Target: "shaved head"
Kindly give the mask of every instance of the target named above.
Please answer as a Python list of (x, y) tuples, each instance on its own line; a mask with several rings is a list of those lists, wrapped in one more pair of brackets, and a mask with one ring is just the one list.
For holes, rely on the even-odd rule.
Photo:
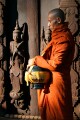
[(56, 9), (52, 9), (48, 14), (49, 15), (52, 17), (54, 16), (55, 17), (59, 17), (60, 18), (62, 23), (64, 23), (65, 19), (65, 15), (63, 11), (59, 8), (54, 8)]

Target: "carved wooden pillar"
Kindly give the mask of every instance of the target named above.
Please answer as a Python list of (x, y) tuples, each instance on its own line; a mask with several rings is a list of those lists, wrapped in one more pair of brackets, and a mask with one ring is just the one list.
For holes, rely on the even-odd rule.
[(29, 52), (30, 58), (34, 57), (35, 55), (39, 54), (39, 48), (38, 43), (39, 45), (38, 38), (38, 1), (36, 0), (27, 0), (27, 12), (26, 10), (27, 18), (28, 29), (29, 35)]
[(80, 112), (79, 108), (80, 110), (79, 97), (80, 97), (79, 94), (79, 87), (80, 71), (80, 63), (79, 58), (80, 60), (79, 51), (79, 30), (78, 23), (79, 17), (77, 17), (79, 12), (78, 11), (78, 6), (79, 8), (78, 4), (78, 0), (76, 3), (76, 0), (60, 0), (60, 8), (64, 11), (66, 16), (66, 20), (65, 21), (69, 23), (69, 26), (68, 26), (72, 33), (74, 37), (75, 43), (75, 49), (74, 58), (71, 70), (71, 74), (72, 90), (72, 97), (73, 101), (74, 113), (75, 120), (79, 118), (80, 118)]
[[(26, 12), (27, 16), (28, 32), (29, 36), (29, 52), (30, 58), (34, 57), (34, 56), (39, 54), (39, 47), (38, 34), (39, 36), (38, 29), (38, 2), (40, 1), (36, 0), (27, 0), (27, 8)], [(38, 115), (39, 114), (38, 110), (37, 101), (37, 91), (33, 89), (30, 88), (31, 101), (30, 102), (30, 113), (33, 115)]]
[(6, 77), (5, 74), (6, 76), (7, 67), (6, 52), (5, 53), (6, 45), (6, 39), (4, 29), (4, 9), (5, 1), (4, 0), (0, 0), (0, 114), (4, 114), (5, 110), (6, 109), (7, 109), (6, 99), (5, 94), (6, 93), (5, 86), (5, 81), (6, 83), (5, 78)]

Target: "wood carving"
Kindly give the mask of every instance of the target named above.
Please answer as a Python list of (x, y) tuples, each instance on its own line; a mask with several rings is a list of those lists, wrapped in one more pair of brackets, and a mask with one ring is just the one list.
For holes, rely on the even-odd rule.
[(66, 18), (66, 22), (70, 23), (69, 24), (69, 27), (73, 35), (74, 34), (78, 31), (78, 22), (77, 24), (78, 18), (76, 18), (77, 13), (78, 15), (77, 5), (75, 1), (76, 0), (61, 0), (60, 4), (60, 8), (65, 12)]
[(23, 98), (24, 94), (23, 88), (22, 85), (23, 87), (24, 77), (24, 71), (26, 67), (25, 64), (25, 58), (26, 60), (25, 55), (25, 46), (23, 38), (22, 40), (21, 37), (22, 32), (20, 28), (19, 29), (18, 19), (16, 22), (16, 26), (14, 31), (13, 32), (13, 39), (10, 43), (10, 81), (11, 79), (12, 90), (10, 92), (10, 97), (12, 98), (11, 103), (15, 105), (14, 106), (18, 109), (23, 109), (25, 105), (24, 100), (24, 96)]
[(42, 52), (51, 39), (51, 31), (48, 27), (45, 31), (44, 28), (45, 27), (43, 27), (41, 39), (41, 50), (40, 51)]
[(80, 119), (79, 111), (80, 107), (79, 102), (79, 95), (80, 97), (79, 92), (79, 84), (80, 74), (79, 70), (80, 72), (79, 68), (80, 70), (80, 65), (78, 64), (80, 64), (79, 60), (80, 62), (79, 57), (80, 57), (79, 54), (79, 31), (78, 33), (79, 29), (78, 24), (78, 20), (79, 18), (75, 16), (77, 16), (79, 11), (78, 10), (78, 1), (74, 0), (61, 0), (60, 3), (60, 8), (64, 11), (66, 16), (66, 20), (65, 21), (69, 23), (69, 28), (71, 31), (74, 37), (75, 43), (76, 43), (75, 46), (75, 50), (73, 62), (71, 70), (71, 74), (72, 88), (72, 97), (73, 101), (74, 113), (73, 111), (74, 115), (74, 119), (77, 120), (75, 119)]
[[(5, 90), (5, 75), (7, 67), (6, 64), (6, 60), (4, 52), (6, 47), (6, 38), (4, 32), (4, 13), (3, 15), (4, 11), (4, 6), (3, 2), (0, 1), (0, 109), (6, 109), (7, 108), (6, 104), (6, 100), (5, 95), (6, 97)], [(0, 112), (1, 114), (1, 110)], [(4, 115), (4, 112), (3, 113)]]

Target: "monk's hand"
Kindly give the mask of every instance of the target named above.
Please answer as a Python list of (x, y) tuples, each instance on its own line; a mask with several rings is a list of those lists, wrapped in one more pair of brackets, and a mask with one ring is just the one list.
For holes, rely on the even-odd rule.
[(27, 68), (28, 70), (31, 66), (35, 65), (35, 58), (31, 58), (33, 59), (29, 59), (28, 62)]

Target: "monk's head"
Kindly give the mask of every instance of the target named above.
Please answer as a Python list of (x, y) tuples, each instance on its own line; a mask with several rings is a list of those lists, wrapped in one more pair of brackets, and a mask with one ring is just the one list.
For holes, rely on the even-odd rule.
[(65, 19), (65, 15), (63, 11), (59, 8), (58, 8), (51, 10), (48, 14), (48, 25), (52, 32), (54, 30), (55, 28), (55, 27), (59, 25), (64, 23)]

